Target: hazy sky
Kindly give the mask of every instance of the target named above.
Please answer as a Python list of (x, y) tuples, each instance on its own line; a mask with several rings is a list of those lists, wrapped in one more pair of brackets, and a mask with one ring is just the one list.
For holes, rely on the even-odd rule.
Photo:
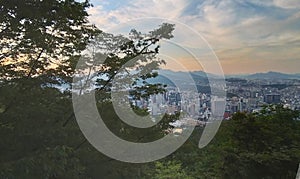
[[(277, 71), (289, 73), (300, 73), (300, 0), (121, 0), (92, 0), (94, 6), (88, 10), (91, 22), (96, 24), (101, 29), (106, 30), (112, 27), (129, 21), (137, 18), (158, 17), (177, 21), (187, 25), (199, 33), (210, 45), (218, 57), (224, 72), (227, 74), (246, 73)], [(184, 55), (178, 55), (178, 60), (185, 64), (191, 70), (197, 70), (190, 58)], [(192, 44), (198, 43), (195, 38), (195, 42), (188, 41)]]

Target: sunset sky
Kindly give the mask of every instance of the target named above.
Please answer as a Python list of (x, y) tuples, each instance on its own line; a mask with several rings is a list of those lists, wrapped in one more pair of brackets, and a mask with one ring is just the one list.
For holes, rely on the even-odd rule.
[[(186, 34), (178, 38), (176, 43), (185, 47), (189, 50), (193, 48), (203, 50), (203, 54), (209, 51), (209, 45), (217, 56), (225, 74), (240, 74), (261, 72), (274, 71), (289, 73), (300, 73), (300, 4), (299, 0), (199, 0), (109, 0), (91, 0), (94, 6), (88, 10), (91, 22), (96, 24), (101, 29), (107, 31), (114, 29), (122, 24), (127, 24), (138, 18), (142, 18), (156, 17), (178, 22), (187, 25), (187, 29), (183, 24), (181, 28), (176, 25), (177, 34), (190, 33), (191, 29), (198, 33), (203, 39), (201, 42), (191, 34), (192, 37), (183, 38)], [(176, 51), (177, 53), (175, 61), (182, 63), (189, 70), (198, 70), (199, 68), (193, 61), (191, 56), (185, 54), (175, 50), (175, 47), (171, 47), (165, 51), (165, 57)], [(132, 24), (139, 24), (138, 28), (145, 25), (138, 23), (140, 20)], [(152, 26), (150, 21), (146, 19), (145, 24)], [(151, 30), (157, 26), (150, 27)]]

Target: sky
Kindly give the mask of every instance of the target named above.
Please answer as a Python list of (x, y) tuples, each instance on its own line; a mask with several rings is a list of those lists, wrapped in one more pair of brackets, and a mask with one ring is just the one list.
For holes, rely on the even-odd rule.
[[(273, 71), (288, 73), (300, 73), (300, 4), (299, 0), (121, 0), (92, 0), (93, 7), (87, 10), (90, 15), (89, 20), (102, 30), (110, 32), (118, 32), (115, 27), (137, 25), (136, 29), (146, 27), (154, 29), (160, 23), (164, 21), (171, 22), (176, 22), (175, 31), (175, 43), (167, 42), (161, 45), (168, 44), (163, 55), (177, 63), (184, 64), (185, 69), (194, 71), (201, 70), (201, 65), (195, 65), (195, 60), (187, 52), (195, 52), (197, 57), (202, 53), (204, 62), (216, 58), (225, 74), (242, 74)], [(172, 62), (167, 68), (178, 70)], [(182, 47), (182, 52), (174, 49), (176, 45)]]

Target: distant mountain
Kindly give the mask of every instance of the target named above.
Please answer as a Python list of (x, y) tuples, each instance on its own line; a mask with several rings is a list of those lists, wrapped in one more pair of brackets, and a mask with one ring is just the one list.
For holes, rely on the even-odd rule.
[(202, 71), (186, 72), (179, 71), (163, 70), (158, 70), (158, 75), (156, 78), (148, 79), (147, 81), (151, 83), (161, 83), (174, 86), (174, 83), (182, 85), (188, 85), (195, 84), (195, 82), (198, 84), (202, 83), (203, 84), (208, 84), (208, 79), (206, 73)]
[[(191, 77), (195, 82), (199, 83), (208, 84), (208, 77), (216, 79), (220, 78), (216, 75), (212, 74), (201, 71), (184, 72), (180, 71), (164, 70), (160, 70), (158, 71), (159, 75), (156, 79), (151, 79), (152, 82), (161, 82), (165, 81), (167, 83), (165, 84), (170, 84), (170, 80), (176, 80), (176, 82), (180, 83), (184, 83), (184, 84), (191, 81)], [(296, 74), (287, 74), (278, 72), (270, 71), (271, 72), (261, 73), (250, 74), (232, 75), (225, 75), (226, 80), (227, 79), (235, 78), (246, 79), (296, 79), (300, 79), (300, 73)]]
[(288, 74), (277, 72), (269, 71), (271, 72), (263, 73), (258, 73), (249, 75), (241, 76), (242, 78), (251, 79), (300, 79), (300, 74)]
[(160, 83), (165, 84), (169, 86), (177, 87), (181, 90), (194, 90), (196, 86), (196, 90), (198, 90), (198, 92), (207, 93), (211, 93), (208, 78), (207, 76), (214, 77), (216, 77), (215, 79), (219, 79), (217, 77), (216, 75), (208, 74), (202, 71), (184, 72), (180, 71), (162, 70), (158, 70), (158, 76), (155, 78), (147, 79), (147, 82), (152, 83)]

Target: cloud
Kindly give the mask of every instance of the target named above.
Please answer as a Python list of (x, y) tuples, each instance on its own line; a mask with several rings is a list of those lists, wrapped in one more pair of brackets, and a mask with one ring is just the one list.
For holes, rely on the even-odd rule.
[[(243, 60), (243, 63), (251, 63), (248, 61), (261, 61), (262, 64), (270, 64), (269, 59), (276, 59), (278, 65), (281, 58), (285, 63), (285, 69), (291, 59), (291, 65), (295, 65), (295, 60), (300, 58), (299, 50), (300, 34), (300, 5), (299, 0), (254, 0), (250, 1), (246, 0), (202, 0), (198, 1), (188, 0), (128, 0), (116, 5), (111, 4), (115, 1), (101, 1), (88, 11), (91, 14), (90, 21), (98, 25), (99, 28), (105, 30), (119, 23), (125, 23), (133, 19), (151, 17), (157, 17), (176, 20), (186, 24), (201, 34), (211, 45), (216, 50), (219, 57), (225, 64), (235, 63)], [(183, 44), (197, 44), (197, 42), (191, 42), (188, 37), (189, 42), (185, 42), (181, 39)]]
[(115, 22), (113, 22), (114, 17), (113, 16), (112, 17), (110, 12), (106, 11), (105, 10), (102, 5), (97, 5), (97, 6), (89, 8), (88, 11), (89, 17), (89, 21), (94, 24), (99, 28), (102, 29), (100, 30), (106, 29), (110, 27), (115, 24), (117, 23)]
[[(91, 22), (96, 24), (100, 29), (106, 29), (115, 25), (119, 23), (124, 23), (131, 20), (139, 18), (157, 17), (169, 19), (177, 19), (181, 14), (181, 12), (187, 4), (185, 1), (179, 0), (151, 0), (143, 1), (145, 0), (140, 1), (134, 0), (136, 1), (124, 1), (125, 6), (121, 6), (117, 9), (104, 9), (104, 6), (98, 2), (97, 5), (89, 9), (88, 11), (91, 16), (90, 19)], [(105, 7), (110, 7), (112, 6), (106, 3)]]
[(282, 8), (292, 9), (296, 9), (300, 8), (300, 5), (299, 0), (274, 0), (273, 3), (274, 1), (274, 5), (275, 5)]

